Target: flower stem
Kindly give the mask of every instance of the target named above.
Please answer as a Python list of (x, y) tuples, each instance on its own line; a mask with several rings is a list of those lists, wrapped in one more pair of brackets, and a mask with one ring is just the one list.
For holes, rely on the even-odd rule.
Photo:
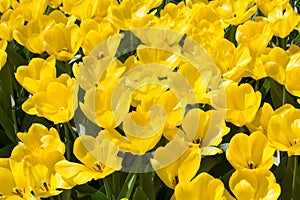
[(112, 194), (110, 188), (110, 187), (106, 178), (104, 178), (103, 181), (106, 194), (108, 200), (112, 200)]
[(67, 125), (65, 124), (63, 124), (65, 136), (66, 152), (66, 156), (68, 160), (71, 160), (71, 154), (72, 150), (71, 143), (69, 135), (69, 131)]
[(297, 174), (298, 162), (298, 156), (296, 155), (294, 155), (294, 161), (293, 172), (292, 187), (292, 196), (293, 198), (293, 193), (296, 192), (295, 183)]

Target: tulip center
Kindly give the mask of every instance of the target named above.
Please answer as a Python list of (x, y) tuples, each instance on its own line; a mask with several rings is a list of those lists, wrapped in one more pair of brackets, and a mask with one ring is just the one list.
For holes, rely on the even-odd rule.
[(62, 51), (69, 52), (70, 52), (68, 48), (66, 47), (65, 46), (62, 50)]
[(175, 187), (178, 183), (179, 182), (178, 177), (176, 174), (175, 177), (173, 179), (172, 184), (174, 188), (175, 188)]
[(92, 168), (96, 171), (102, 173), (104, 171), (105, 165), (102, 163), (98, 161), (96, 161), (95, 164), (96, 165)]
[(193, 141), (194, 144), (199, 144), (200, 148), (202, 144), (202, 138), (195, 138)]
[(41, 190), (46, 191), (48, 192), (49, 190), (50, 184), (49, 184), (45, 181), (43, 181), (42, 184), (42, 186), (40, 186)]
[(13, 193), (17, 195), (22, 198), (24, 197), (25, 189), (25, 187), (23, 192), (22, 190), (18, 188), (14, 188), (14, 189)]
[(252, 169), (256, 168), (256, 166), (253, 161), (248, 161), (248, 163), (247, 163), (249, 168)]

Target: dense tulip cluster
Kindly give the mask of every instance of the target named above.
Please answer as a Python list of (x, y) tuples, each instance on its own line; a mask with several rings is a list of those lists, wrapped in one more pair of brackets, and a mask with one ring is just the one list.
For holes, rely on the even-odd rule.
[[(300, 1), (276, 0), (193, 0), (180, 1), (142, 0), (1, 0), (0, 8), (0, 157), (0, 199), (79, 199), (83, 198), (107, 200), (123, 199), (171, 199), (175, 200), (246, 199), (299, 199), (300, 175), (298, 159), (300, 152), (300, 35)], [(141, 163), (127, 163), (130, 157), (149, 155), (151, 167), (140, 174), (124, 165), (137, 166)], [(80, 132), (74, 120), (80, 109), (89, 123), (98, 128), (96, 133)], [(131, 43), (124, 47), (124, 37), (130, 32)], [(155, 66), (159, 66), (159, 75), (152, 71)], [(187, 45), (188, 41), (194, 41), (197, 45)], [(99, 44), (106, 48), (96, 51)], [(168, 158), (177, 158), (170, 162), (165, 162)], [(142, 31), (147, 27), (147, 34)]]

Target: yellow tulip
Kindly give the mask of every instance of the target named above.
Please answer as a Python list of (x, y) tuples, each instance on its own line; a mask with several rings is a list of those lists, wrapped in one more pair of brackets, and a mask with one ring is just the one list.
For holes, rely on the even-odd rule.
[(11, 5), (11, 0), (4, 0), (0, 2), (0, 13), (4, 13), (7, 9), (8, 10)]
[[(194, 26), (197, 26), (202, 20), (206, 20), (214, 24), (214, 23), (219, 24), (220, 22), (222, 23), (221, 19), (220, 18), (216, 13), (213, 8), (213, 4), (207, 4), (200, 1), (200, 2), (196, 4), (193, 5), (191, 11), (191, 16), (188, 22)], [(227, 26), (228, 25), (222, 24), (223, 28), (226, 28)], [(189, 4), (188, 2), (187, 5)]]
[(271, 10), (269, 12), (267, 16), (269, 22), (270, 22), (272, 29), (274, 35), (283, 38), (287, 37), (296, 27), (300, 20), (300, 16), (296, 14), (294, 10), (291, 5), (288, 2), (286, 5), (282, 6), (276, 6)]
[(12, 6), (14, 10), (18, 10), (18, 12), (21, 12), (25, 20), (29, 22), (30, 21), (37, 18), (41, 17), (44, 13), (46, 9), (47, 5), (47, 0), (24, 0), (20, 1), (12, 0)]
[(21, 166), (22, 168), (22, 163), (19, 163), (19, 171), (17, 168), (16, 171), (12, 171), (10, 161), (12, 160), (9, 158), (0, 158), (0, 174), (1, 180), (6, 180), (0, 182), (0, 198), (3, 199), (12, 199), (16, 200), (29, 199), (38, 199), (33, 196), (30, 192), (31, 188), (30, 185), (29, 180), (25, 178), (24, 173), (22, 169), (20, 170)]
[(226, 39), (222, 38), (222, 39), (216, 41), (216, 43), (209, 47), (208, 50), (209, 55), (210, 55), (220, 70), (223, 78), (226, 79), (232, 80), (236, 82), (240, 81), (245, 70), (247, 66), (250, 62), (252, 58), (251, 59), (249, 48), (245, 45), (239, 45), (236, 49), (234, 45), (234, 44)]
[[(97, 85), (97, 87), (92, 86), (89, 90), (88, 87), (90, 86), (83, 87), (88, 89), (86, 92), (84, 98), (84, 103), (80, 105), (80, 107), (86, 116), (92, 121), (99, 126), (105, 128), (112, 128), (117, 127), (121, 122), (124, 116), (118, 116), (117, 117), (118, 113), (114, 111), (114, 107), (112, 107), (113, 97), (112, 99), (113, 90), (115, 85), (119, 80), (125, 70), (125, 67), (121, 67), (118, 62), (108, 63), (108, 71), (99, 81), (99, 77), (95, 76), (95, 74), (89, 74), (93, 77), (87, 81), (90, 81), (96, 79), (95, 81)], [(129, 109), (130, 103), (130, 96), (128, 96), (128, 92), (124, 91), (119, 99), (113, 99), (119, 101), (119, 106), (118, 110), (123, 112), (119, 112), (119, 114), (126, 112), (127, 113)], [(97, 69), (100, 68), (98, 64)]]
[[(151, 161), (153, 168), (156, 169), (156, 173), (164, 183), (167, 187), (175, 189), (177, 184), (188, 182), (194, 177), (199, 169), (201, 160), (201, 154), (198, 148), (192, 148), (194, 147), (187, 148), (182, 153), (179, 149), (183, 147), (179, 147), (180, 143), (176, 144), (177, 147), (169, 148), (170, 142), (164, 147), (160, 147), (155, 150), (154, 157)], [(168, 161), (173, 158), (173, 161)], [(165, 166), (162, 169), (161, 166)]]
[(291, 45), (289, 49), (289, 54), (290, 60), (286, 68), (286, 79), (285, 86), (288, 91), (293, 95), (300, 97), (300, 86), (299, 88), (300, 83), (298, 78), (296, 77), (299, 77), (300, 69), (300, 49), (299, 47), (295, 45)]
[(56, 124), (66, 122), (72, 119), (75, 111), (77, 107), (77, 91), (78, 87), (75, 83), (75, 79), (71, 78), (66, 74), (62, 74), (61, 76), (56, 79), (48, 80), (44, 80), (40, 85), (38, 92), (28, 99), (23, 103), (22, 108), (26, 113), (33, 115), (41, 116), (46, 118), (52, 121)]
[(230, 129), (226, 125), (221, 112), (211, 110), (206, 112), (199, 109), (192, 109), (187, 113), (182, 122), (182, 128), (185, 132), (188, 138), (192, 141), (192, 145), (200, 149), (202, 155), (214, 155), (218, 153), (222, 153), (222, 150), (216, 147), (221, 143), (222, 137), (228, 133)]
[(112, 24), (119, 28), (123, 30), (128, 30), (134, 28), (141, 28), (148, 27), (156, 23), (158, 19), (154, 16), (155, 12), (156, 11), (149, 13), (150, 10), (159, 6), (162, 2), (162, 0), (149, 0), (151, 1), (143, 0), (123, 0), (120, 4), (116, 5), (111, 5), (111, 6), (109, 10), (108, 17)]
[(77, 184), (83, 184), (93, 179), (97, 180), (105, 177), (117, 170), (121, 169), (122, 159), (118, 155), (119, 148), (113, 145), (103, 132), (100, 132), (96, 138), (88, 135), (83, 135), (79, 137), (75, 140), (74, 147), (74, 154), (83, 164), (76, 163), (65, 160), (59, 162), (55, 165), (55, 169), (61, 174), (64, 179), (72, 181)]
[(213, 2), (215, 12), (225, 23), (234, 25), (238, 25), (244, 22), (249, 19), (252, 15), (254, 15), (257, 10), (257, 7), (255, 1), (251, 0), (252, 1), (244, 0), (218, 0)]
[(66, 13), (70, 15), (75, 15), (78, 20), (82, 20), (92, 18), (95, 12), (96, 8), (96, 6), (99, 2), (98, 0), (94, 1), (90, 0), (85, 1), (75, 0), (62, 0), (63, 4), (63, 6), (59, 8)]
[(225, 188), (224, 185), (221, 180), (218, 179), (206, 173), (201, 173), (193, 179), (193, 180), (189, 182), (185, 182), (181, 183), (181, 182), (176, 186), (173, 198), (176, 200), (182, 200), (186, 199), (193, 200), (214, 200), (219, 199), (226, 200), (230, 200), (234, 199), (228, 192)]
[(243, 76), (244, 77), (250, 77), (254, 79), (255, 80), (259, 80), (268, 76), (267, 71), (266, 73), (265, 67), (262, 60), (262, 57), (267, 55), (270, 51), (272, 49), (267, 47), (259, 53), (254, 54), (254, 52), (249, 52), (251, 53), (252, 59), (245, 69)]
[(50, 56), (50, 57), (45, 60), (44, 60), (40, 58), (33, 58), (30, 62), (28, 66), (19, 66), (17, 69), (15, 76), (17, 80), (26, 90), (32, 94), (34, 94), (38, 92), (40, 85), (41, 82), (48, 79), (55, 79), (56, 77), (56, 72), (55, 61), (56, 63), (54, 56)]
[(64, 181), (60, 175), (54, 169), (54, 165), (59, 161), (64, 160), (63, 154), (65, 150), (65, 146), (60, 140), (58, 132), (52, 128), (48, 129), (44, 126), (40, 124), (33, 124), (29, 129), (28, 133), (18, 133), (18, 137), (21, 141), (12, 151), (10, 158), (0, 160), (0, 175), (1, 179), (5, 178), (6, 182), (6, 186), (0, 184), (0, 193), (4, 198), (13, 199), (38, 199), (56, 195), (62, 192), (62, 189), (67, 189), (73, 187), (72, 183)]
[(160, 11), (160, 16), (158, 24), (155, 26), (157, 26), (168, 29), (168, 30), (172, 30), (185, 34), (188, 29), (189, 29), (190, 25), (191, 24), (187, 23), (190, 18), (191, 12), (190, 8), (183, 3), (185, 2), (181, 2), (177, 4), (169, 3)]
[(253, 121), (259, 108), (261, 101), (261, 94), (259, 91), (255, 92), (250, 84), (247, 83), (239, 85), (236, 83), (228, 82), (230, 83), (225, 83), (226, 106), (224, 107), (224, 99), (220, 98), (221, 99), (216, 99), (213, 103), (216, 108), (224, 108), (226, 112), (225, 120), (234, 124), (237, 126), (242, 126)]
[(44, 38), (44, 33), (54, 24), (54, 20), (52, 19), (48, 16), (39, 16), (39, 17), (32, 20), (26, 25), (21, 26), (16, 29), (13, 36), (16, 41), (20, 44), (27, 48), (30, 51), (34, 53), (41, 54), (45, 51)]
[(1, 40), (0, 43), (0, 71), (5, 64), (7, 60), (7, 54), (5, 50), (7, 46), (7, 41), (5, 40)]
[(258, 7), (266, 17), (270, 11), (275, 7), (285, 7), (288, 3), (289, 5), (289, 1), (287, 0), (257, 0), (257, 5)]
[(66, 26), (66, 25), (60, 23), (53, 26), (44, 33), (44, 39), (46, 43), (45, 49), (47, 53), (48, 53), (55, 56), (57, 60), (67, 61), (72, 59), (78, 51), (81, 45), (83, 40), (83, 36), (79, 27), (75, 24), (70, 24)]
[(52, 8), (57, 8), (62, 2), (62, 0), (47, 0), (46, 2), (48, 3), (46, 4)]
[(286, 105), (282, 107), (275, 111), (275, 113), (270, 119), (270, 121), (268, 127), (268, 138), (270, 142), (271, 145), (275, 148), (281, 151), (287, 151), (287, 152), (289, 156), (296, 155), (300, 155), (300, 142), (299, 144), (300, 137), (299, 133), (300, 125), (299, 127), (300, 117), (300, 109), (297, 109), (292, 106), (288, 104), (286, 104)]
[(246, 124), (246, 125), (250, 132), (259, 131), (260, 131), (266, 135), (267, 133), (268, 124), (270, 119), (274, 112), (274, 111), (271, 105), (270, 104), (265, 102), (261, 108), (260, 108), (256, 114), (255, 119), (250, 124)]
[(65, 152), (65, 147), (64, 143), (60, 140), (59, 134), (56, 129), (52, 128), (48, 129), (44, 126), (40, 124), (32, 124), (27, 133), (23, 133), (19, 132), (17, 135), (20, 140), (22, 143), (23, 150), (27, 156), (29, 154), (37, 156), (37, 157), (41, 155), (41, 151), (45, 153), (46, 152), (50, 153), (56, 151), (62, 154), (62, 156)]
[(231, 177), (229, 181), (229, 186), (231, 190), (237, 199), (242, 200), (256, 200), (260, 199), (271, 200), (276, 200), (279, 198), (281, 191), (280, 185), (276, 183), (276, 181), (275, 176), (271, 173), (273, 172), (263, 170), (256, 173), (254, 173), (250, 171), (239, 170), (235, 172), (234, 172)]
[(249, 48), (251, 52), (256, 53), (261, 53), (267, 46), (273, 35), (272, 32), (270, 23), (266, 21), (257, 21), (259, 22), (251, 21), (247, 21), (242, 25), (238, 26), (236, 33), (236, 39), (239, 44), (245, 44)]
[(224, 36), (224, 29), (222, 28), (222, 24), (220, 21), (216, 21), (212, 23), (205, 19), (196, 22), (192, 21), (190, 22), (193, 26), (188, 30), (187, 35), (192, 39), (196, 41), (204, 48), (210, 50), (210, 46), (213, 50), (213, 46), (217, 44), (219, 42), (215, 42), (221, 40)]
[(87, 55), (98, 45), (102, 42), (107, 39), (111, 36), (118, 33), (118, 29), (114, 27), (111, 23), (105, 20), (102, 20), (99, 22), (93, 19), (87, 19), (82, 21), (80, 27), (85, 38), (82, 45), (83, 51), (85, 55)]
[(280, 84), (285, 84), (286, 78), (285, 74), (286, 68), (288, 64), (290, 59), (286, 52), (282, 49), (278, 47), (273, 47), (267, 55), (262, 55), (261, 59), (266, 71), (266, 72), (268, 75), (269, 76), (275, 80)]
[(20, 10), (16, 10), (8, 9), (7, 11), (2, 14), (0, 21), (0, 38), (8, 41), (12, 41), (13, 37), (13, 31), (23, 25), (25, 20), (24, 19), (22, 12)]
[(261, 131), (257, 131), (248, 136), (246, 134), (240, 133), (234, 135), (230, 142), (229, 147), (226, 152), (226, 158), (234, 168), (238, 170), (241, 169), (248, 169), (257, 171), (263, 169), (269, 169), (273, 166), (274, 160), (273, 156), (275, 149), (269, 146), (267, 138)]

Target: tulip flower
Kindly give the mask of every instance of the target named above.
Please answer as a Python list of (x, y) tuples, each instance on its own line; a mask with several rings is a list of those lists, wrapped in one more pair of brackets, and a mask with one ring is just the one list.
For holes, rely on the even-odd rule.
[(111, 5), (110, 9), (109, 10), (108, 17), (112, 24), (119, 28), (123, 30), (128, 30), (134, 28), (142, 28), (147, 27), (157, 22), (157, 18), (154, 16), (155, 12), (147, 13), (152, 9), (158, 7), (161, 3), (163, 1), (159, 0), (152, 0), (148, 1), (144, 0), (124, 0), (118, 5)]
[(0, 13), (4, 13), (7, 9), (8, 10), (11, 4), (11, 0), (4, 0), (0, 2)]
[(200, 149), (202, 155), (214, 155), (218, 153), (222, 153), (222, 150), (216, 147), (222, 142), (222, 137), (228, 133), (230, 129), (226, 125), (221, 112), (211, 110), (206, 112), (199, 109), (191, 109), (186, 115), (182, 121), (182, 128), (185, 132), (188, 138), (192, 141), (192, 145)]
[(26, 25), (21, 26), (17, 28), (14, 32), (14, 38), (17, 42), (25, 47), (30, 51), (34, 53), (41, 54), (45, 51), (44, 39), (44, 35), (45, 31), (49, 29), (54, 23), (54, 20), (52, 19), (48, 16), (39, 16), (39, 17), (32, 20)]
[[(177, 137), (174, 143), (169, 143), (164, 147), (157, 148), (154, 154), (154, 158), (150, 160), (154, 169), (156, 169), (156, 173), (165, 184), (170, 188), (175, 188), (179, 183), (183, 183), (188, 182), (194, 177), (199, 169), (201, 160), (201, 153), (198, 148), (191, 147), (187, 148), (182, 140), (184, 138)], [(181, 135), (181, 131), (180, 133), (177, 135)]]
[(0, 38), (8, 41), (12, 41), (13, 39), (13, 31), (18, 28), (22, 26), (23, 26), (24, 22), (25, 21), (22, 13), (20, 10), (15, 10), (9, 9), (3, 13), (0, 20)]
[(75, 55), (79, 49), (82, 43), (83, 39), (83, 37), (80, 28), (75, 24), (65, 25), (60, 23), (55, 25), (48, 30), (44, 33), (44, 41), (46, 42), (46, 46), (45, 48), (46, 52), (50, 54), (55, 56), (57, 60), (67, 61), (72, 59)]
[(56, 79), (48, 80), (44, 80), (41, 84), (37, 93), (32, 96), (23, 103), (22, 108), (26, 113), (33, 115), (41, 116), (46, 118), (52, 121), (56, 124), (66, 122), (72, 119), (75, 111), (77, 107), (77, 86), (75, 85), (75, 81), (72, 77), (71, 79), (67, 74), (63, 74)]
[(300, 97), (300, 93), (299, 80), (297, 77), (299, 76), (300, 70), (300, 64), (299, 60), (300, 54), (300, 49), (299, 47), (295, 45), (291, 45), (288, 52), (289, 53), (289, 57), (290, 59), (288, 64), (286, 67), (286, 79), (285, 86), (287, 90), (288, 91), (293, 95), (299, 97)]
[(7, 52), (6, 54), (5, 50), (7, 46), (7, 41), (3, 40), (1, 40), (0, 43), (0, 71), (5, 64), (7, 60)]
[(80, 27), (85, 38), (82, 45), (83, 50), (85, 55), (88, 55), (96, 46), (100, 44), (106, 40), (111, 36), (118, 33), (118, 29), (114, 27), (111, 23), (105, 20), (101, 20), (100, 23), (93, 19), (85, 19), (87, 20), (83, 20), (80, 26)]
[(286, 52), (282, 49), (278, 47), (273, 47), (275, 48), (272, 48), (268, 54), (269, 55), (262, 55), (261, 60), (262, 58), (262, 62), (264, 65), (266, 72), (268, 75), (269, 76), (275, 80), (280, 84), (285, 84), (286, 80), (286, 75), (285, 71), (290, 59)]
[(269, 169), (273, 166), (274, 160), (273, 156), (275, 149), (269, 146), (267, 138), (264, 134), (259, 131), (251, 133), (249, 137), (245, 134), (241, 133), (234, 135), (230, 142), (229, 147), (226, 152), (226, 158), (234, 168), (238, 170), (241, 169), (248, 169), (257, 171), (263, 169)]
[(273, 35), (272, 32), (270, 23), (266, 21), (257, 21), (259, 22), (251, 21), (247, 21), (242, 25), (238, 26), (236, 34), (236, 39), (239, 44), (243, 44), (247, 45), (251, 52), (256, 53), (261, 53), (267, 46)]
[(267, 135), (268, 124), (270, 119), (274, 112), (274, 111), (271, 105), (270, 104), (265, 102), (261, 108), (260, 108), (256, 114), (255, 119), (250, 124), (246, 124), (246, 125), (250, 132), (260, 131), (266, 135)]
[(254, 15), (257, 10), (257, 5), (256, 7), (255, 1), (239, 0), (219, 0), (214, 2), (214, 9), (216, 13), (225, 23), (234, 25), (238, 25), (244, 22), (249, 19), (252, 15)]
[(249, 199), (253, 200), (260, 199), (277, 200), (280, 196), (281, 190), (280, 186), (276, 182), (275, 176), (269, 171), (265, 171), (265, 170), (254, 173), (250, 171), (241, 170), (237, 170), (239, 171), (234, 172), (231, 177), (229, 181), (229, 186), (231, 190), (237, 199), (242, 200), (249, 200)]
[[(213, 104), (217, 108), (225, 108), (226, 113), (225, 120), (234, 124), (238, 126), (242, 126), (253, 121), (259, 108), (261, 101), (261, 94), (259, 91), (255, 92), (250, 84), (247, 83), (239, 85), (236, 83), (224, 83), (225, 87), (226, 103), (223, 98), (214, 101)], [(224, 107), (224, 102), (226, 106)]]
[(70, 180), (76, 184), (83, 184), (93, 179), (97, 180), (105, 177), (117, 170), (121, 169), (122, 159), (118, 155), (119, 148), (113, 145), (103, 132), (100, 132), (96, 138), (88, 135), (83, 135), (79, 137), (75, 140), (74, 147), (74, 154), (83, 164), (76, 163), (65, 160), (60, 161), (55, 165), (55, 169), (61, 174), (64, 179)]
[(56, 69), (55, 65), (56, 61), (54, 57), (55, 56), (51, 56), (45, 60), (40, 58), (33, 58), (30, 62), (28, 66), (19, 66), (15, 75), (15, 76), (17, 80), (22, 86), (24, 88), (29, 92), (32, 94), (34, 94), (38, 92), (41, 82), (48, 79), (55, 79), (56, 77)]
[(269, 12), (267, 16), (269, 22), (270, 22), (272, 29), (273, 34), (276, 36), (283, 38), (287, 37), (296, 27), (300, 20), (300, 16), (295, 13), (292, 7), (288, 2), (285, 6), (276, 6), (271, 10)]
[(300, 144), (299, 142), (300, 138), (299, 133), (300, 125), (299, 127), (300, 117), (300, 110), (295, 108), (292, 106), (288, 104), (286, 104), (286, 105), (282, 107), (275, 111), (275, 113), (270, 119), (270, 121), (268, 127), (268, 138), (270, 142), (271, 145), (275, 148), (281, 151), (287, 151), (287, 152), (289, 156), (296, 155), (300, 155)]
[(224, 185), (221, 180), (215, 178), (208, 174), (204, 172), (195, 177), (192, 181), (188, 182), (181, 182), (176, 186), (175, 191), (173, 197), (173, 199), (180, 200), (186, 199), (193, 200), (201, 200), (199, 199), (212, 200), (219, 199), (226, 200), (230, 200), (234, 199), (228, 192), (225, 188)]
[(15, 10), (20, 10), (17, 12), (21, 12), (22, 13), (25, 20), (29, 22), (30, 21), (34, 19), (36, 19), (42, 16), (44, 13), (46, 9), (47, 5), (47, 1), (45, 0), (24, 0), (20, 1), (11, 1), (12, 4), (12, 8)]

